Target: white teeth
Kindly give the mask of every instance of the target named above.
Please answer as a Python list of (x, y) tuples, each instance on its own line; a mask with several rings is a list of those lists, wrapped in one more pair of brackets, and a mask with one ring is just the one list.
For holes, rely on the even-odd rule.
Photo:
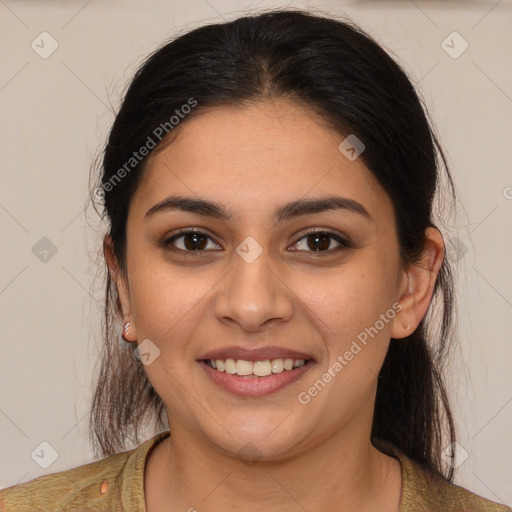
[(215, 360), (208, 360), (209, 365), (218, 371), (224, 371), (229, 374), (236, 374), (242, 376), (255, 375), (261, 377), (265, 377), (277, 373), (281, 373), (285, 370), (289, 371), (304, 366), (306, 361), (302, 359), (277, 359), (252, 362), (252, 361), (228, 359), (224, 360), (219, 359)]
[(226, 373), (231, 374), (237, 373), (236, 372), (236, 364), (234, 360), (232, 359), (227, 359), (225, 362), (225, 369)]
[(263, 361), (254, 362), (252, 372), (253, 373), (258, 376), (262, 377), (266, 376), (271, 375), (272, 371), (271, 369), (271, 365), (270, 361), (267, 360)]
[(251, 375), (253, 372), (253, 363), (249, 361), (239, 360), (238, 359), (236, 366), (236, 373), (239, 375)]
[(281, 373), (284, 369), (284, 364), (283, 359), (273, 359), (271, 363), (271, 368), (273, 373)]

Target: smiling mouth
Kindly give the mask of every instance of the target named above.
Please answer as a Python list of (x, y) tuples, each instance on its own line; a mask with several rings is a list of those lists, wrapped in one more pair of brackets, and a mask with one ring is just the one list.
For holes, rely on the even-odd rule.
[(313, 361), (312, 359), (302, 359), (280, 358), (269, 360), (254, 361), (249, 361), (241, 359), (236, 360), (228, 358), (229, 359), (208, 359), (202, 360), (206, 365), (213, 369), (227, 374), (250, 377), (267, 377), (276, 374), (293, 371), (299, 369)]

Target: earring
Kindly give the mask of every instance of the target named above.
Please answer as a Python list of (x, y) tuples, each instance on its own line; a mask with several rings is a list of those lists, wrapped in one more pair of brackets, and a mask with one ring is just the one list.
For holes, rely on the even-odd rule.
[(403, 328), (407, 330), (411, 329), (411, 326), (409, 325), (402, 324)]
[(125, 337), (128, 333), (130, 322), (126, 322), (123, 326), (123, 332), (121, 335), (122, 339), (126, 342), (131, 344), (131, 340), (130, 340)]

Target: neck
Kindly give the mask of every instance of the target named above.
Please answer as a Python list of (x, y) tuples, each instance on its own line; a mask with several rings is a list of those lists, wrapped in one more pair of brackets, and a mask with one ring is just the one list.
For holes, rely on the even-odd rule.
[(147, 466), (146, 474), (147, 506), (147, 511), (198, 510), (206, 512), (222, 509), (227, 512), (234, 510), (266, 511), (315, 510), (327, 509), (369, 511), (398, 511), (401, 487), (400, 466), (398, 461), (381, 453), (371, 445), (368, 432), (353, 432), (349, 434), (343, 430), (294, 456), (278, 460), (263, 460), (243, 461), (220, 450), (205, 439), (194, 435), (180, 424), (173, 424), (170, 429), (172, 435), (161, 443), (158, 452)]

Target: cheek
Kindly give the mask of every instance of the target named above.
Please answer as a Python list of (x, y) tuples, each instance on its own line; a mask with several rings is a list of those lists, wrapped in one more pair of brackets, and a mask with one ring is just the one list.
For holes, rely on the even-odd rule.
[(132, 271), (130, 275), (131, 304), (139, 341), (148, 337), (159, 347), (173, 346), (173, 352), (180, 349), (181, 345), (186, 345), (190, 330), (193, 326), (198, 324), (208, 300), (208, 295), (214, 287), (216, 280), (211, 271), (198, 269), (198, 267), (180, 267), (170, 264), (161, 253), (154, 250), (141, 250), (132, 252)]
[(370, 415), (379, 372), (385, 358), (388, 347), (392, 322), (396, 314), (392, 290), (390, 272), (383, 272), (373, 258), (372, 264), (344, 271), (333, 272), (323, 285), (324, 294), (317, 294), (309, 304), (314, 314), (310, 318), (316, 318), (316, 328), (321, 331), (326, 350), (326, 358), (320, 362), (318, 372), (313, 376), (305, 378), (301, 386), (300, 404), (307, 404), (312, 418), (319, 417), (326, 408), (330, 411), (328, 419), (322, 421), (323, 428), (337, 428), (358, 413)]
[(340, 328), (346, 334), (353, 334), (371, 325), (392, 306), (395, 298), (395, 289), (396, 275), (389, 267), (369, 258), (367, 261), (352, 267), (340, 268), (326, 276), (320, 277), (316, 280), (308, 279), (309, 304), (333, 331)]
[[(338, 374), (342, 372), (345, 376), (343, 382), (356, 384), (361, 378), (370, 381), (377, 376), (387, 351), (393, 320), (397, 316), (396, 287), (396, 273), (391, 258), (381, 258), (369, 252), (366, 257), (360, 259), (358, 265), (348, 266), (330, 274), (328, 279), (309, 280), (310, 301), (308, 305), (318, 319), (318, 327), (322, 330), (328, 354), (328, 361), (321, 361), (325, 369)], [(314, 289), (323, 291), (315, 294)]]

